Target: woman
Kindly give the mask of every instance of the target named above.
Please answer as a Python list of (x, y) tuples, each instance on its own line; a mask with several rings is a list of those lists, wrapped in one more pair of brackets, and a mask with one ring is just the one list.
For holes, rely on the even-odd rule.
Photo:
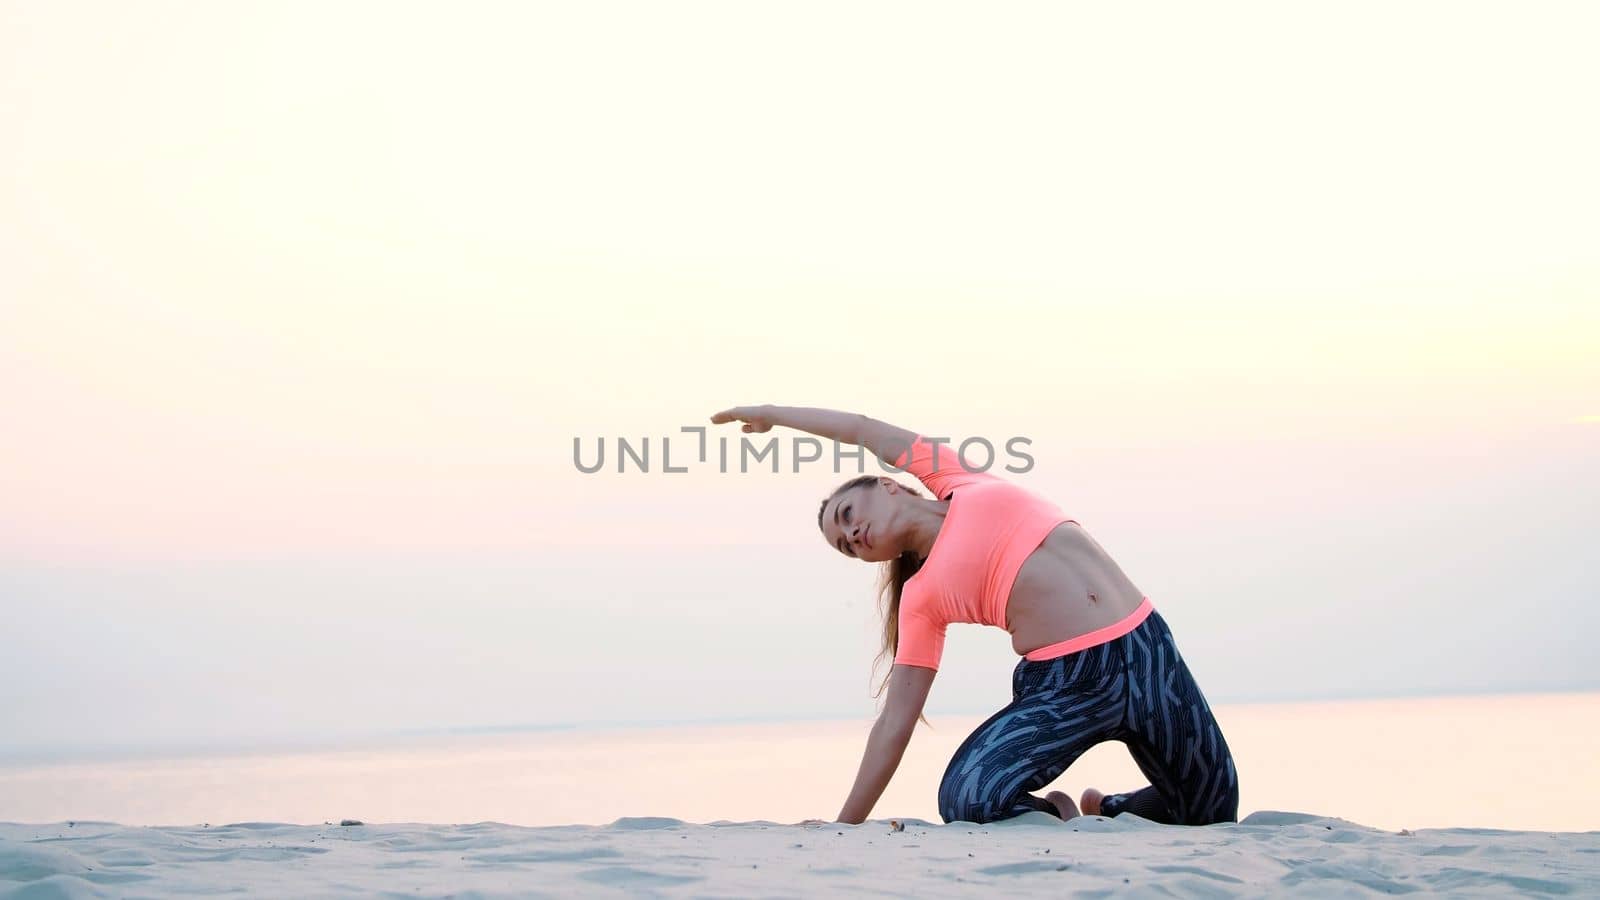
[(1081, 797), (1083, 813), (1114, 816), (1127, 811), (1161, 823), (1197, 825), (1237, 820), (1237, 779), (1230, 751), (1163, 618), (1095, 541), (1054, 504), (996, 475), (968, 470), (949, 446), (863, 415), (823, 409), (765, 406), (731, 408), (713, 415), (712, 423), (742, 422), (744, 432), (759, 433), (781, 425), (866, 448), (886, 463), (914, 474), (933, 495), (930, 499), (891, 478), (865, 474), (841, 484), (820, 506), (818, 527), (838, 553), (885, 566), (884, 654), (893, 657), (884, 707), (873, 728), (852, 790), (837, 818), (842, 822), (864, 822), (899, 764), (940, 662), (948, 622), (991, 624), (1008, 630), (1020, 659), (1012, 675), (1013, 701), (978, 727), (956, 751), (939, 785), (939, 811), (944, 820), (984, 823), (1039, 810), (1067, 819), (1080, 815), (1077, 803), (1060, 791), (1034, 796), (1095, 744), (1111, 740), (1124, 742), (1151, 785), (1129, 793), (1105, 795), (1091, 787)]

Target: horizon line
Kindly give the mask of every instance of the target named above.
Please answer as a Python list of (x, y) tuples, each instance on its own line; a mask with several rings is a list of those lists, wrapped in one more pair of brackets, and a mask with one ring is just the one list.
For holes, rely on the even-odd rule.
[[(381, 749), (385, 742), (460, 737), (530, 734), (545, 732), (614, 731), (838, 721), (853, 720), (870, 721), (874, 714), (848, 714), (843, 711), (781, 716), (761, 714), (653, 719), (614, 719), (541, 723), (513, 723), (373, 729), (321, 737), (257, 736), (246, 735), (181, 742), (142, 742), (122, 744), (62, 743), (29, 747), (0, 745), (0, 769), (57, 764), (175, 760), (216, 755), (236, 756), (353, 751)], [(1441, 691), (1228, 700), (1215, 703), (1217, 707), (1306, 705), (1380, 701), (1600, 694), (1600, 684), (1562, 688)], [(942, 709), (928, 712), (932, 716), (970, 716), (991, 714), (993, 709)]]

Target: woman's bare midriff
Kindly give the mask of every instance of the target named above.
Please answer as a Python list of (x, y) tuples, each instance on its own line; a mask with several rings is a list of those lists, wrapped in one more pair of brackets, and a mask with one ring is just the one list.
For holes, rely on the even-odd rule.
[(1070, 521), (1057, 525), (1024, 562), (1013, 583), (1007, 607), (1007, 630), (1012, 634), (1014, 651), (1019, 655), (1114, 624), (1138, 609), (1144, 596), (1095, 540), (1080, 526)]

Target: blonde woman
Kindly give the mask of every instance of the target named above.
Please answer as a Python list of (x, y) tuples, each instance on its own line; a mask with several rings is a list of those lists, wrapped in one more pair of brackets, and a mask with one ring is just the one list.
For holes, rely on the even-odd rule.
[(1020, 658), (1012, 674), (1013, 700), (978, 727), (955, 752), (938, 789), (938, 806), (944, 821), (990, 822), (1037, 810), (1069, 819), (1081, 814), (1071, 797), (1057, 790), (1041, 798), (1033, 793), (1056, 779), (1088, 748), (1105, 741), (1122, 741), (1151, 785), (1128, 793), (1106, 795), (1091, 787), (1082, 792), (1082, 813), (1112, 816), (1127, 812), (1162, 823), (1199, 825), (1237, 820), (1238, 786), (1232, 755), (1162, 616), (1091, 536), (1052, 502), (994, 474), (969, 470), (948, 444), (869, 417), (826, 409), (763, 405), (734, 407), (712, 415), (712, 423), (742, 422), (744, 432), (759, 433), (780, 425), (865, 448), (889, 465), (913, 474), (932, 495), (928, 497), (888, 476), (864, 475), (845, 481), (822, 501), (817, 522), (824, 538), (839, 554), (884, 566), (884, 653), (893, 663), (878, 693), (889, 692), (872, 730), (856, 780), (836, 820), (851, 823), (865, 822), (900, 762), (939, 666), (948, 622), (978, 623), (1006, 629)]

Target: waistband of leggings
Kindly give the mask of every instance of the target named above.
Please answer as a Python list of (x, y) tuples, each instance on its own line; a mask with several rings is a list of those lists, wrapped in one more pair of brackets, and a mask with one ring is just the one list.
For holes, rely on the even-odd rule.
[(1153, 611), (1153, 605), (1147, 595), (1134, 611), (1115, 623), (1070, 639), (1035, 649), (1022, 656), (1029, 661), (1046, 661), (1094, 647), (1117, 639), (1136, 629)]

